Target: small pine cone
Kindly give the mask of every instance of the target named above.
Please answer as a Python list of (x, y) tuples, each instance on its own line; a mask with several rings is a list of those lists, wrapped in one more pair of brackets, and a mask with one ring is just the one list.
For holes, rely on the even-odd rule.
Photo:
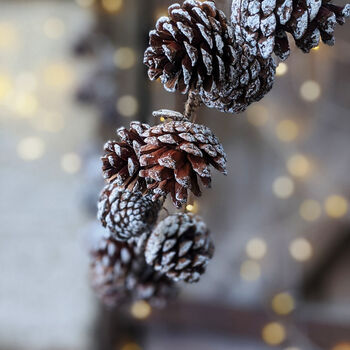
[(150, 128), (149, 125), (138, 122), (131, 122), (129, 130), (123, 127), (118, 129), (117, 133), (121, 141), (108, 141), (104, 147), (105, 154), (102, 158), (102, 169), (104, 177), (109, 183), (116, 182), (120, 186), (127, 187), (131, 190), (138, 190), (142, 191), (146, 188), (146, 184), (144, 180), (138, 176), (140, 167), (139, 162), (139, 155), (140, 149), (144, 142), (141, 134)]
[(175, 281), (183, 281), (191, 283), (198, 282), (214, 252), (214, 247), (206, 225), (199, 217), (192, 214), (181, 214), (183, 213), (169, 216), (159, 223), (148, 239), (146, 246), (145, 255), (146, 261), (149, 265), (153, 266), (155, 270), (165, 274), (169, 278)]
[(98, 204), (98, 218), (101, 222), (103, 226), (108, 228), (111, 234), (116, 239), (122, 241), (126, 241), (130, 239), (134, 239), (151, 230), (156, 223), (161, 205), (159, 201), (153, 201), (150, 195), (143, 196), (141, 192), (136, 191), (132, 192), (126, 189), (123, 189), (117, 186), (119, 185), (115, 184), (106, 185), (101, 194)]
[(297, 45), (303, 52), (307, 53), (313, 48), (319, 45), (320, 39), (327, 45), (333, 45), (335, 40), (334, 37), (334, 31), (337, 23), (341, 25), (345, 23), (345, 18), (350, 17), (350, 5), (342, 6), (336, 6), (332, 4), (330, 0), (301, 0), (296, 2), (291, 0), (283, 0), (279, 1), (273, 0), (250, 0), (246, 1), (240, 0), (234, 0), (232, 6), (232, 23), (235, 27), (235, 33), (237, 37), (248, 43), (252, 50), (252, 54), (258, 54), (262, 57), (267, 59), (273, 52), (284, 61), (289, 56), (290, 50), (287, 33), (292, 35)]
[(211, 182), (210, 165), (214, 166), (219, 171), (226, 174), (226, 157), (222, 146), (209, 128), (202, 125), (194, 124), (187, 121), (172, 121), (152, 127), (143, 134), (145, 143), (141, 148), (141, 153), (140, 162), (142, 169), (139, 175), (154, 181), (148, 186), (153, 192), (153, 201), (170, 193), (175, 206), (178, 207), (187, 202), (188, 190), (192, 191), (194, 195), (200, 196), (201, 192), (197, 180), (197, 175), (205, 187), (210, 187)]

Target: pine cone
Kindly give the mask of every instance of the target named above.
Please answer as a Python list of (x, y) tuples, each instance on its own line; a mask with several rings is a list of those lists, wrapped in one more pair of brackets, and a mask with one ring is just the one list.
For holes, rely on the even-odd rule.
[(174, 297), (177, 291), (171, 280), (150, 268), (146, 263), (142, 255), (137, 255), (133, 247), (125, 243), (116, 241), (112, 238), (108, 238), (101, 237), (99, 241), (99, 245), (92, 250), (91, 255), (91, 263), (90, 270), (91, 284), (97, 295), (106, 305), (111, 307), (132, 302), (138, 300), (146, 300), (155, 306), (163, 306), (169, 298)]
[(209, 187), (211, 182), (211, 177), (209, 165), (213, 165), (219, 171), (226, 174), (226, 157), (222, 146), (209, 128), (204, 126), (185, 121), (171, 121), (153, 127), (146, 131), (142, 135), (146, 144), (141, 147), (141, 153), (140, 162), (142, 169), (139, 176), (148, 178), (154, 181), (148, 188), (153, 191), (153, 200), (157, 200), (160, 196), (165, 196), (170, 193), (175, 206), (178, 207), (187, 202), (188, 190), (192, 191), (194, 195), (200, 196), (201, 192), (197, 180), (198, 175), (204, 186)]
[(141, 192), (136, 191), (132, 192), (128, 190), (120, 188), (117, 184), (106, 185), (101, 194), (98, 204), (98, 218), (104, 226), (108, 228), (113, 237), (118, 240), (123, 241), (136, 238), (140, 236), (144, 233), (150, 231), (156, 222), (161, 205), (159, 201), (153, 201), (150, 195), (143, 196)]
[(140, 167), (139, 162), (139, 156), (140, 148), (144, 143), (143, 139), (140, 135), (150, 128), (149, 125), (138, 122), (131, 122), (129, 130), (123, 127), (119, 128), (117, 133), (122, 142), (112, 141), (108, 141), (104, 147), (105, 154), (102, 158), (102, 169), (105, 179), (109, 182), (116, 182), (120, 186), (127, 187), (131, 190), (138, 190), (142, 191), (146, 188), (146, 184), (144, 180), (138, 176)]
[(148, 73), (151, 80), (160, 78), (166, 89), (172, 92), (178, 90), (185, 94), (191, 90), (197, 92), (208, 107), (215, 107), (221, 111), (236, 113), (240, 112), (253, 102), (258, 101), (271, 89), (275, 70), (273, 59), (266, 60), (252, 56), (246, 48), (247, 44), (241, 45), (236, 42), (233, 29), (227, 22), (225, 14), (216, 8), (215, 3), (211, 1), (186, 0), (183, 5), (175, 4), (169, 7), (169, 17), (161, 17), (156, 24), (156, 29), (150, 32), (150, 46), (145, 53), (144, 62), (149, 68)]
[(232, 6), (232, 23), (235, 27), (236, 37), (243, 39), (243, 41), (249, 43), (253, 55), (259, 54), (262, 58), (269, 58), (273, 51), (277, 56), (284, 60), (289, 56), (290, 52), (288, 38), (286, 33), (291, 33), (297, 45), (303, 52), (307, 53), (313, 48), (319, 45), (320, 39), (327, 45), (333, 45), (335, 40), (334, 37), (334, 31), (337, 23), (341, 25), (345, 23), (345, 18), (350, 17), (350, 4), (343, 7), (334, 5), (328, 0), (303, 0), (299, 1), (285, 0), (278, 1), (274, 0), (251, 0), (247, 1), (239, 0), (234, 0)]
[(168, 217), (159, 223), (148, 239), (145, 252), (146, 261), (149, 265), (153, 266), (155, 270), (163, 273), (168, 277), (175, 281), (183, 281), (192, 283), (199, 281), (200, 277), (204, 272), (209, 261), (213, 257), (214, 248), (206, 225), (199, 217), (192, 214), (175, 214)]

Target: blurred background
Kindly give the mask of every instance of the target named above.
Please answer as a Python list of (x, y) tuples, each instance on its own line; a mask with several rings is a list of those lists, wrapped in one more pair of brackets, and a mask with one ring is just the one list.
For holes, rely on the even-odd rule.
[[(186, 209), (202, 215), (212, 230), (216, 246), (215, 258), (199, 284), (183, 287), (179, 299), (162, 310), (152, 309), (148, 304), (139, 302), (121, 310), (106, 310), (98, 301), (89, 288), (87, 247), (90, 235), (100, 228), (96, 220), (96, 201), (103, 184), (99, 166), (104, 142), (114, 135), (116, 128), (135, 119), (153, 123), (151, 111), (162, 108), (183, 110), (183, 97), (167, 93), (159, 82), (149, 83), (142, 61), (149, 31), (171, 2), (167, 0), (1, 0), (0, 5), (0, 228), (0, 350), (157, 350), (198, 349), (263, 350), (273, 348), (288, 350), (350, 350), (350, 344), (350, 98), (350, 49), (349, 26), (338, 28), (336, 45), (332, 48), (322, 45), (307, 55), (294, 50), (288, 62), (279, 64), (274, 88), (268, 96), (239, 116), (227, 115), (202, 107), (197, 119), (212, 128), (223, 144), (228, 155), (229, 175), (224, 178), (215, 175), (212, 189)], [(229, 15), (230, 0), (221, 0), (218, 4)]]

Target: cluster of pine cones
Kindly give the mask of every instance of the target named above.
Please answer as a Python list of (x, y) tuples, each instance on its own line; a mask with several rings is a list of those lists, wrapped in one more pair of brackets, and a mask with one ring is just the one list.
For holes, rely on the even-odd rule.
[(343, 24), (350, 13), (350, 5), (339, 7), (331, 4), (330, 0), (233, 0), (231, 21), (218, 9), (213, 1), (185, 0), (182, 5), (174, 4), (169, 7), (169, 16), (158, 19), (155, 29), (150, 32), (150, 45), (145, 53), (144, 60), (151, 80), (160, 79), (168, 91), (178, 91), (189, 95), (184, 114), (168, 110), (154, 111), (154, 117), (163, 117), (166, 122), (153, 126), (133, 121), (128, 128), (117, 129), (118, 140), (109, 141), (105, 144), (102, 169), (107, 184), (101, 194), (98, 205), (98, 217), (108, 233), (92, 251), (91, 273), (93, 286), (101, 299), (109, 306), (140, 299), (156, 304), (162, 303), (177, 290), (174, 285), (178, 280), (191, 283), (199, 280), (213, 254), (214, 248), (207, 226), (201, 218), (185, 211), (172, 214), (159, 221), (158, 217), (168, 193), (177, 209), (185, 206), (190, 193), (196, 196), (201, 196), (201, 186), (211, 187), (211, 166), (226, 175), (226, 158), (222, 145), (208, 127), (194, 123), (192, 119), (194, 110), (201, 103), (225, 112), (240, 113), (252, 103), (259, 100), (272, 88), (276, 65), (272, 53), (284, 60), (288, 57), (290, 49), (286, 32), (290, 33), (301, 50), (305, 52), (318, 45), (320, 40), (329, 45), (334, 43), (335, 24)]

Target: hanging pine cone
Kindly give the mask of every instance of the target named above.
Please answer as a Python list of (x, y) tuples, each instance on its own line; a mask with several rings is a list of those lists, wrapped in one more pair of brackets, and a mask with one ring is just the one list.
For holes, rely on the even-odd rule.
[(199, 217), (192, 214), (181, 214), (170, 215), (164, 220), (159, 223), (148, 239), (145, 252), (146, 261), (149, 265), (153, 266), (155, 270), (163, 273), (168, 277), (175, 281), (183, 281), (192, 283), (199, 281), (200, 277), (204, 272), (209, 261), (213, 257), (214, 248), (206, 225)]
[(341, 25), (345, 23), (345, 18), (350, 17), (350, 5), (342, 6), (336, 6), (332, 4), (330, 0), (303, 0), (299, 1), (285, 0), (278, 1), (274, 0), (251, 0), (247, 1), (239, 0), (234, 0), (232, 6), (232, 23), (235, 27), (236, 37), (241, 37), (244, 41), (248, 43), (252, 50), (252, 54), (258, 54), (267, 59), (274, 51), (277, 56), (284, 60), (289, 56), (290, 50), (287, 33), (291, 33), (297, 45), (305, 54), (313, 48), (319, 45), (320, 39), (327, 45), (333, 45), (335, 40), (334, 37), (334, 31), (337, 23)]
[(161, 205), (159, 201), (153, 201), (150, 195), (144, 195), (138, 191), (131, 191), (118, 187), (118, 185), (114, 183), (115, 184), (106, 185), (101, 194), (98, 204), (98, 219), (100, 220), (104, 227), (107, 227), (114, 238), (123, 241), (136, 238), (146, 232), (149, 232), (157, 221), (158, 215)]
[(127, 187), (131, 190), (138, 190), (142, 191), (146, 188), (146, 184), (144, 180), (138, 176), (139, 172), (139, 156), (140, 148), (144, 143), (143, 139), (140, 135), (149, 129), (149, 125), (138, 122), (131, 122), (129, 130), (123, 127), (118, 129), (117, 133), (121, 141), (108, 141), (104, 147), (105, 154), (102, 158), (102, 170), (105, 178), (109, 183), (116, 182), (120, 186)]
[(238, 113), (242, 111), (250, 104), (261, 99), (272, 87), (275, 70), (275, 65), (272, 59), (267, 60), (251, 55), (248, 44), (237, 43), (235, 38), (233, 29), (227, 22), (225, 14), (216, 8), (215, 3), (211, 1), (186, 0), (183, 5), (175, 4), (169, 7), (169, 17), (161, 17), (156, 24), (156, 29), (150, 32), (150, 46), (145, 53), (144, 62), (149, 68), (148, 73), (151, 80), (160, 78), (166, 89), (172, 92), (178, 90), (185, 94), (191, 90), (197, 92), (208, 107), (214, 107), (224, 112)]
[(158, 272), (153, 271), (146, 263), (142, 255), (137, 255), (133, 247), (125, 243), (116, 241), (112, 238), (108, 238), (101, 237), (97, 246), (92, 249), (91, 254), (90, 276), (92, 286), (98, 296), (104, 304), (111, 307), (132, 302), (138, 300), (145, 300), (156, 306), (163, 306), (167, 300), (176, 295), (176, 289), (171, 280)]
[(154, 181), (148, 187), (153, 193), (153, 200), (157, 200), (160, 196), (165, 196), (170, 193), (175, 206), (178, 207), (187, 202), (188, 190), (192, 191), (194, 195), (200, 196), (201, 192), (197, 180), (197, 175), (200, 179), (204, 186), (209, 187), (211, 182), (210, 165), (212, 165), (222, 173), (226, 174), (226, 157), (222, 146), (209, 128), (186, 121), (172, 121), (152, 127), (143, 134), (145, 145), (141, 147), (141, 151), (140, 164), (142, 168), (139, 176), (148, 178)]

